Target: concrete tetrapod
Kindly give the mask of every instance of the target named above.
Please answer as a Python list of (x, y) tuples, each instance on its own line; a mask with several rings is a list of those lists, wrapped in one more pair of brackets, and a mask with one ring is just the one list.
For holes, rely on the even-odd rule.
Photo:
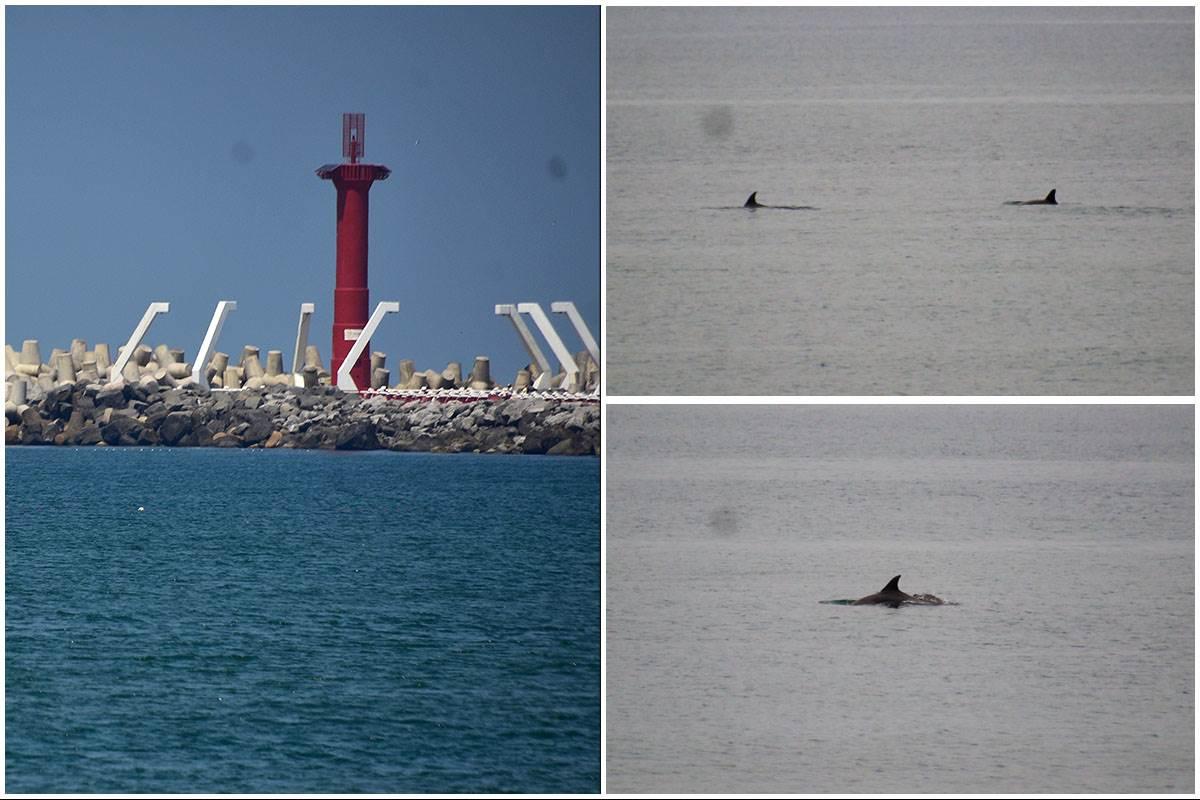
[(306, 346), (304, 358), (304, 367), (312, 366), (316, 367), (318, 371), (322, 371), (324, 368), (319, 355), (318, 346), (310, 344)]
[(212, 357), (206, 371), (206, 378), (209, 383), (217, 388), (222, 388), (224, 385), (224, 374), (229, 365), (229, 355), (223, 352), (217, 351)]
[(153, 351), (147, 346), (143, 344), (139, 344), (134, 351), (131, 361), (139, 368), (148, 366), (153, 356)]
[(291, 383), (290, 376), (284, 373), (283, 366), (283, 353), (279, 350), (269, 350), (267, 356), (267, 364), (266, 373), (264, 377), (264, 383), (275, 385), (288, 385)]
[(399, 370), (399, 378), (398, 382), (401, 388), (410, 381), (415, 371), (415, 365), (413, 360), (409, 359), (404, 359), (399, 362), (398, 368)]
[[(34, 339), (23, 340), (19, 363), (23, 365), (32, 365), (37, 368), (41, 363), (40, 349), (38, 340)], [(33, 374), (36, 374), (36, 368)]]
[(83, 360), (81, 367), (77, 375), (77, 379), (86, 381), (89, 383), (96, 383), (100, 381), (100, 375), (96, 359), (92, 357)]
[(70, 353), (59, 353), (56, 360), (56, 368), (57, 366), (56, 379), (57, 383), (61, 384), (66, 383), (74, 384), (76, 381), (76, 376), (74, 364)]
[(97, 343), (94, 350), (96, 359), (97, 369), (103, 375), (108, 375), (111, 365), (111, 354), (107, 343)]
[(490, 361), (488, 357), (484, 356), (476, 356), (468, 384), (469, 388), (476, 390), (489, 390), (494, 387), (490, 377)]
[(244, 350), (241, 366), (243, 371), (243, 381), (246, 382), (254, 378), (261, 378), (266, 374), (258, 357), (258, 348), (247, 346)]
[(165, 344), (159, 344), (153, 349), (154, 359), (160, 369), (165, 369), (170, 363), (174, 363), (171, 355), (170, 348)]
[(72, 340), (69, 350), (72, 360), (74, 368), (78, 371), (82, 366), (84, 355), (87, 350), (86, 341), (76, 338)]

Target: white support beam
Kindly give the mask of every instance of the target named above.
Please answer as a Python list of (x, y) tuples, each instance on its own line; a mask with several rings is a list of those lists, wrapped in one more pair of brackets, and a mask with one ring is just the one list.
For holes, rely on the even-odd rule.
[(556, 301), (551, 303), (551, 312), (562, 313), (567, 315), (589, 354), (596, 365), (600, 366), (599, 349), (597, 343), (572, 301)]
[(151, 302), (141, 320), (134, 330), (126, 344), (120, 349), (116, 362), (110, 367), (110, 380), (114, 381), (120, 379), (125, 366), (144, 337), (156, 315), (169, 312), (169, 302)]
[(510, 304), (496, 304), (495, 309), (496, 316), (508, 316), (515, 328), (533, 362), (537, 364), (541, 372), (534, 383), (534, 388), (541, 390), (550, 388), (550, 380), (552, 376), (552, 368), (549, 361), (542, 352), (532, 334), (520, 316), (516, 305)]
[(558, 335), (549, 319), (538, 303), (527, 302), (517, 304), (518, 313), (529, 314), (550, 346), (556, 357), (561, 363), (565, 376), (560, 388), (567, 388), (577, 383), (579, 369), (574, 357)]
[(349, 352), (338, 369), (336, 383), (340, 390), (358, 392), (358, 388), (350, 374), (351, 369), (367, 346), (372, 335), (386, 314), (398, 312), (400, 307), (398, 302), (392, 301), (385, 301), (379, 303)]
[(206, 371), (209, 360), (226, 318), (230, 312), (236, 310), (236, 301), (219, 301), (216, 307), (206, 334), (195, 359), (190, 380), (205, 388), (209, 388)]
[(299, 387), (304, 386), (302, 372), (311, 319), (315, 309), (315, 303), (301, 303), (300, 313), (292, 365), (292, 377), (293, 385)]

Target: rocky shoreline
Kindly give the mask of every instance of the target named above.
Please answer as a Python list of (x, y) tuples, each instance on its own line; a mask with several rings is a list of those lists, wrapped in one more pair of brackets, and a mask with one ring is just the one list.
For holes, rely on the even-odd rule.
[(600, 407), (595, 398), (560, 397), (521, 393), (454, 397), (430, 393), (423, 396), (345, 393), (333, 387), (267, 386), (239, 391), (206, 389), (195, 384), (167, 388), (148, 381), (101, 383), (84, 381), (55, 385), (31, 403), (6, 402), (6, 445), (231, 447), (444, 452), (515, 453), (561, 455), (600, 455)]

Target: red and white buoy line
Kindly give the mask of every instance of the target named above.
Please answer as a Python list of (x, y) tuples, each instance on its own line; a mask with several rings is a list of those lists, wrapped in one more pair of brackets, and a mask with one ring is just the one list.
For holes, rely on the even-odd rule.
[(561, 402), (590, 403), (599, 403), (600, 399), (598, 392), (585, 393), (560, 390), (533, 390), (515, 391), (510, 388), (497, 387), (489, 390), (463, 388), (445, 389), (431, 389), (425, 388), (414, 390), (388, 389), (377, 389), (359, 390), (358, 394), (363, 398), (381, 397), (391, 400), (404, 401), (475, 402), (483, 400), (501, 401), (516, 397), (551, 400)]

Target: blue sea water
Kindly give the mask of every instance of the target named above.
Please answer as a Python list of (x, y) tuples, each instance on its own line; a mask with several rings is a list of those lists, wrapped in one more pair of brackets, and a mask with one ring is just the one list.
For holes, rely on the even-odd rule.
[(11, 792), (388, 792), (596, 792), (600, 778), (599, 462), (576, 458), (197, 449), (78, 449), (6, 448), (6, 791)]

